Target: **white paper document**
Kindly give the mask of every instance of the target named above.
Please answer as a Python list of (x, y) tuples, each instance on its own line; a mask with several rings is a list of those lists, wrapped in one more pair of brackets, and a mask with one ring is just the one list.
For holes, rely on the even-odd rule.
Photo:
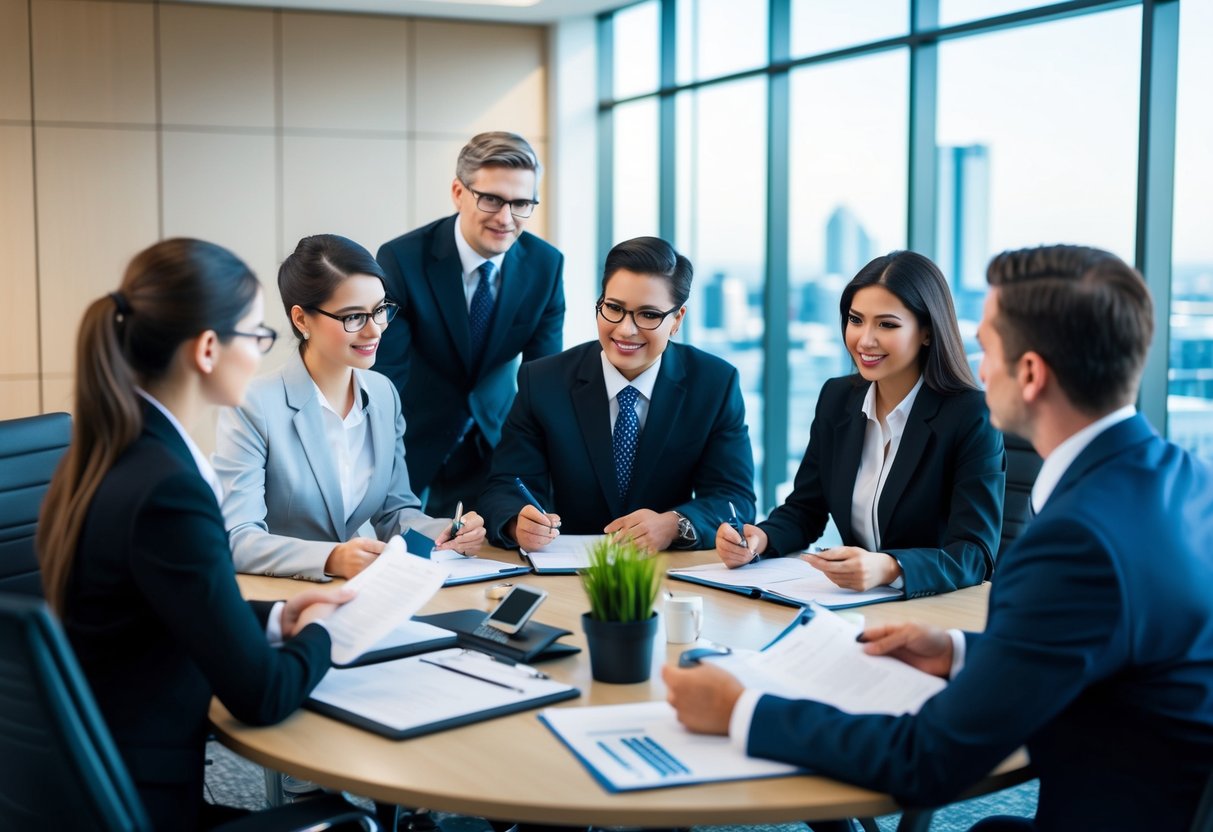
[(791, 765), (747, 756), (726, 737), (692, 734), (680, 725), (672, 708), (667, 702), (639, 703), (578, 708), (547, 708), (539, 716), (586, 766), (599, 782), (610, 791), (625, 791), (656, 788), (705, 782), (783, 776), (797, 773), (800, 769)]
[(813, 616), (807, 623), (795, 625), (778, 640), (760, 652), (745, 652), (710, 660), (739, 678), (746, 687), (788, 698), (816, 700), (851, 713), (875, 713), (895, 715), (917, 712), (927, 700), (946, 687), (945, 680), (921, 671), (899, 660), (885, 656), (869, 656), (855, 639), (861, 629), (826, 609), (817, 607)]
[(901, 598), (904, 592), (886, 586), (860, 591), (841, 588), (828, 579), (822, 572), (797, 556), (764, 559), (730, 570), (723, 562), (668, 570), (668, 575), (708, 585), (745, 588), (803, 605), (813, 602), (829, 607), (843, 607)]
[(515, 574), (528, 571), (526, 567), (497, 560), (472, 556), (466, 556), (452, 550), (435, 550), (430, 557), (432, 561), (439, 565), (446, 573), (445, 586), (492, 578), (502, 574)]
[(397, 626), (412, 616), (437, 592), (446, 578), (446, 573), (438, 563), (406, 553), (402, 538), (395, 536), (390, 539), (381, 554), (363, 571), (348, 581), (347, 585), (357, 588), (358, 592), (354, 599), (339, 607), (325, 622), (332, 640), (332, 660), (334, 664), (348, 664), (371, 648)]
[(537, 573), (552, 572), (566, 572), (587, 568), (589, 564), (589, 549), (593, 544), (602, 539), (605, 535), (587, 535), (561, 534), (541, 550), (534, 552), (522, 550), (523, 555), (528, 559)]
[(503, 709), (551, 696), (574, 695), (572, 686), (537, 676), (529, 666), (504, 663), (485, 654), (458, 647), (393, 661), (347, 669), (331, 670), (312, 692), (310, 699), (339, 709), (349, 715), (399, 733), (427, 727), (440, 728), (471, 715)]

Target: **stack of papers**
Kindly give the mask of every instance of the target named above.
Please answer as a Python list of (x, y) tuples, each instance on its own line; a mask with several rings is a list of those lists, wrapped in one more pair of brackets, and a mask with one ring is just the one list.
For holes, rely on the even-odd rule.
[(404, 536), (404, 541), (411, 554), (434, 561), (446, 571), (446, 577), (442, 586), (453, 586), (481, 581), (494, 580), (509, 576), (529, 573), (530, 569), (526, 566), (490, 559), (464, 555), (454, 550), (434, 550), (434, 540), (410, 528)]
[(724, 589), (789, 604), (801, 606), (814, 602), (826, 607), (835, 609), (901, 599), (903, 591), (886, 586), (860, 591), (841, 588), (828, 579), (822, 572), (797, 556), (766, 558), (747, 565), (731, 569), (722, 563), (670, 569), (667, 574), (672, 578)]
[(574, 574), (577, 570), (589, 567), (589, 550), (592, 545), (603, 538), (603, 535), (585, 535), (561, 534), (541, 550), (535, 551), (521, 550), (524, 557), (528, 558), (536, 574)]

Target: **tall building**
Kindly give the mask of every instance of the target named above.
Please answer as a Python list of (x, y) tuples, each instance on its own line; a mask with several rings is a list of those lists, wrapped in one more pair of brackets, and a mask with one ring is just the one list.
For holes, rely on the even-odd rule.
[(873, 258), (874, 245), (871, 238), (855, 214), (846, 205), (838, 205), (828, 219), (826, 226), (826, 273), (842, 275), (849, 277), (854, 275), (859, 269)]
[(975, 144), (966, 146), (942, 146), (937, 149), (937, 204), (936, 261), (952, 286), (958, 302), (963, 294), (975, 292), (984, 295), (986, 289), (985, 270), (989, 257), (989, 188), (990, 162), (988, 145)]

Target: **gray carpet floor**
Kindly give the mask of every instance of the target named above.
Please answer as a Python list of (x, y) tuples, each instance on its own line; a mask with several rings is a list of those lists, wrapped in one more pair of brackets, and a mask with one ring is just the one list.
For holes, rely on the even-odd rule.
[[(207, 799), (213, 802), (254, 810), (265, 808), (266, 803), (264, 774), (262, 768), (214, 742), (210, 742), (207, 751), (209, 761), (206, 777)], [(932, 832), (965, 832), (980, 819), (991, 815), (1034, 816), (1037, 799), (1037, 782), (1032, 781), (1018, 787), (949, 806), (936, 813), (931, 826)], [(491, 832), (491, 827), (481, 819), (436, 814), (435, 818), (443, 832)], [(804, 823), (777, 825), (697, 827), (698, 832), (807, 832)], [(882, 832), (895, 832), (899, 815), (891, 815), (876, 819)], [(370, 801), (355, 800), (369, 808)]]

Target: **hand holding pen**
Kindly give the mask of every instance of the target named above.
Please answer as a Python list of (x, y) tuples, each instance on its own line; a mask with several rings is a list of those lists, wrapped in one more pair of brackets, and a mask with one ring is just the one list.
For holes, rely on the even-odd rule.
[(560, 517), (555, 514), (547, 513), (542, 506), (520, 478), (515, 478), (515, 484), (520, 494), (527, 503), (520, 511), (516, 517), (510, 520), (505, 529), (505, 533), (517, 542), (520, 548), (526, 551), (538, 551), (547, 545), (559, 535)]
[(480, 550), (485, 541), (486, 531), (483, 518), (474, 511), (464, 514), (462, 510), (462, 501), (457, 504), (454, 518), (451, 523), (435, 541), (435, 550), (453, 550), (465, 555), (473, 555)]
[(756, 560), (759, 553), (765, 550), (768, 544), (767, 535), (757, 526), (750, 524), (743, 524), (732, 503), (730, 502), (731, 517), (721, 522), (718, 528), (716, 538), (716, 548), (719, 558), (730, 568), (743, 566)]

